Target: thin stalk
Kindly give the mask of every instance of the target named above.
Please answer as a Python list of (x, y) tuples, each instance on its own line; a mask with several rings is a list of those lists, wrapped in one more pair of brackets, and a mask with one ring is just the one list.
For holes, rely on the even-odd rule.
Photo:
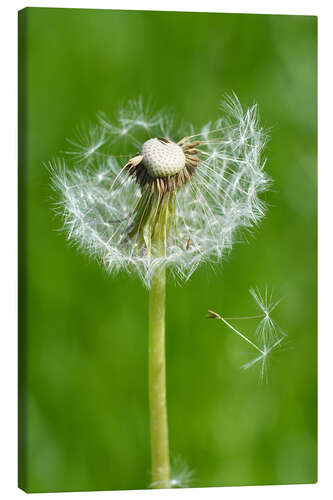
[(154, 488), (169, 488), (170, 484), (170, 472), (167, 415), (165, 355), (165, 285), (166, 281), (165, 268), (154, 274), (151, 285), (150, 294), (149, 317), (149, 392), (150, 414), (151, 447), (152, 459), (152, 484)]
[(262, 350), (255, 344), (249, 339), (235, 328), (227, 321), (223, 317), (219, 316), (219, 319), (223, 322), (229, 327), (238, 335), (247, 342), (254, 348), (258, 351), (263, 355), (265, 355), (265, 352)]

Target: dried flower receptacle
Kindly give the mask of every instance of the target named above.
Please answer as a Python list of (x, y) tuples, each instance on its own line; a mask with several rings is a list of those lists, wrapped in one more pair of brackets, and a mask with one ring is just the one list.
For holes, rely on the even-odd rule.
[(166, 254), (168, 237), (171, 230), (177, 228), (176, 200), (178, 188), (190, 181), (193, 174), (200, 164), (199, 150), (195, 148), (200, 145), (200, 141), (193, 141), (185, 137), (176, 144), (167, 138), (151, 138), (142, 145), (142, 154), (138, 154), (129, 160), (124, 167), (140, 186), (143, 193), (135, 209), (135, 218), (128, 231), (129, 238), (138, 235), (140, 246), (145, 245), (148, 255), (150, 255), (153, 247), (159, 255)]

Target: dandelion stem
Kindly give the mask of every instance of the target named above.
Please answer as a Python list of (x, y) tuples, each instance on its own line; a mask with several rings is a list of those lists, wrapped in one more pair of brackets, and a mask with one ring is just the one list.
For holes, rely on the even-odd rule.
[(150, 412), (151, 447), (152, 459), (152, 483), (154, 488), (169, 488), (170, 475), (168, 435), (167, 416), (166, 387), (165, 354), (165, 285), (166, 281), (165, 268), (154, 273), (152, 280), (150, 294), (149, 317), (149, 390)]

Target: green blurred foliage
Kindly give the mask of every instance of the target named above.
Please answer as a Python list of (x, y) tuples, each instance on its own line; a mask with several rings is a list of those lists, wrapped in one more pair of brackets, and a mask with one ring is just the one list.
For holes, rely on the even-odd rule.
[[(170, 106), (180, 118), (197, 126), (218, 117), (218, 105), (223, 94), (234, 90), (245, 105), (258, 101), (263, 124), (271, 127), (267, 169), (275, 182), (266, 198), (270, 208), (259, 228), (242, 245), (236, 245), (227, 260), (213, 268), (204, 264), (189, 281), (181, 286), (169, 281), (167, 292), (167, 373), (170, 444), (173, 457), (180, 457), (193, 472), (192, 486), (249, 485), (316, 482), (316, 150), (317, 20), (313, 17), (294, 16), (211, 14), (30, 8), (20, 12), (21, 195), (20, 340), (20, 486), (31, 492), (146, 488), (150, 482), (150, 454), (147, 379), (147, 314), (148, 294), (138, 280), (127, 275), (107, 276), (101, 268), (67, 244), (53, 213), (48, 173), (43, 163), (67, 149), (66, 137), (71, 137), (79, 124), (93, 122), (99, 109), (112, 116), (121, 103), (139, 96), (152, 97), (157, 107)], [(256, 313), (248, 288), (269, 285), (285, 298), (274, 315), (289, 336), (286, 348), (274, 356), (268, 384), (259, 384), (257, 370), (239, 371), (239, 366), (253, 353), (220, 322), (204, 319), (208, 307), (228, 316)], [(242, 322), (242, 329), (251, 333), (254, 324)]]

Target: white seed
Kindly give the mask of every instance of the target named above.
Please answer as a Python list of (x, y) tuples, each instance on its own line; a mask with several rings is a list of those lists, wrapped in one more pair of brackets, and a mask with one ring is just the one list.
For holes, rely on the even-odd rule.
[(143, 162), (149, 174), (154, 178), (171, 176), (176, 174), (182, 170), (185, 166), (185, 156), (182, 148), (173, 142), (164, 142), (156, 138), (152, 138), (145, 142), (142, 147)]

